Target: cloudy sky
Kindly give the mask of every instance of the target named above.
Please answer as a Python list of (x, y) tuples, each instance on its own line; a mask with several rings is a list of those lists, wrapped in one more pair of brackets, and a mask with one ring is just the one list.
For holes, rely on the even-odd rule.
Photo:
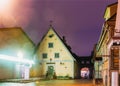
[(78, 55), (82, 56), (85, 55), (85, 56), (90, 55), (95, 43), (98, 41), (102, 27), (102, 25), (104, 21), (103, 17), (106, 6), (113, 3), (117, 2), (117, 0), (11, 0), (12, 2), (9, 7), (10, 8), (5, 10), (7, 11), (1, 12), (0, 11), (1, 16), (0, 19), (1, 19), (0, 23), (1, 27), (5, 26), (10, 27), (15, 26), (22, 27), (32, 40), (37, 45), (40, 40), (41, 40), (42, 36), (46, 33), (49, 28), (50, 23), (51, 19), (53, 22), (53, 26), (56, 31), (61, 37), (64, 36), (66, 37), (67, 42), (71, 47), (73, 52), (74, 52)]

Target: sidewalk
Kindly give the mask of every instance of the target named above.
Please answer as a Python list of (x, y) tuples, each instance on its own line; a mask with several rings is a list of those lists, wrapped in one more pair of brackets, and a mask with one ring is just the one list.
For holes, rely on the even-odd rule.
[(93, 79), (93, 82), (94, 86), (103, 86), (103, 81), (100, 79)]
[(9, 82), (22, 83), (27, 83), (36, 81), (43, 80), (43, 78), (31, 78), (27, 79), (8, 79), (0, 80), (0, 82)]

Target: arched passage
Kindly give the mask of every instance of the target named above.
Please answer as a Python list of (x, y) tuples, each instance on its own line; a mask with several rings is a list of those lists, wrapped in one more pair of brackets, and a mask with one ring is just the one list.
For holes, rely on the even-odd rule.
[(90, 72), (89, 68), (85, 67), (84, 67), (80, 69), (80, 77), (85, 79), (89, 79), (90, 73)]

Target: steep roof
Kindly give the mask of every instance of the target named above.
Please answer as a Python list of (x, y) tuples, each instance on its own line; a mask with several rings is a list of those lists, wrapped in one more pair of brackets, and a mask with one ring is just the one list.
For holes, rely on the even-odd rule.
[[(71, 50), (71, 47), (67, 44), (65, 40), (61, 38), (55, 30), (53, 26), (51, 24), (47, 32), (42, 38), (40, 42), (38, 44), (35, 50), (35, 53), (37, 51), (40, 45), (44, 38), (48, 33), (50, 30), (54, 30), (52, 31), (57, 35), (61, 42), (61, 44), (62, 42), (65, 47), (73, 57), (74, 57)], [(76, 59), (74, 58), (73, 59), (76, 61)]]
[(104, 11), (104, 16), (105, 20), (107, 20), (117, 13), (117, 8), (118, 2), (111, 4), (107, 6), (105, 12)]
[(31, 56), (33, 53), (35, 45), (33, 42), (22, 29), (21, 27), (12, 27), (8, 28), (0, 28), (0, 52), (1, 54), (5, 54), (15, 56), (17, 56), (17, 54), (19, 51), (23, 52), (25, 56), (31, 57)]

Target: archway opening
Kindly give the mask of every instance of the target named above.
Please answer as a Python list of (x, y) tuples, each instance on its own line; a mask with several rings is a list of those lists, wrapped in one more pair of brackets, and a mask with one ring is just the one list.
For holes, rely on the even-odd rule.
[(89, 68), (85, 67), (80, 70), (80, 74), (81, 78), (85, 79), (89, 79), (90, 73), (90, 72)]

